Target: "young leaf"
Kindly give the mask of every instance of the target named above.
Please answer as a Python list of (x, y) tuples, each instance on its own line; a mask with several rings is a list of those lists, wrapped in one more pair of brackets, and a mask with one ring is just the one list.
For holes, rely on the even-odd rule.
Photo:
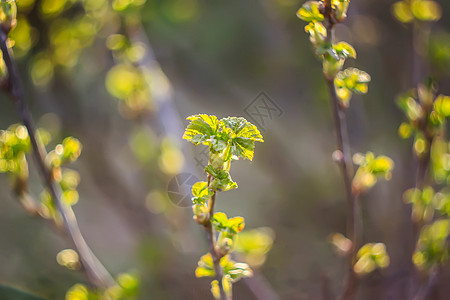
[(215, 272), (214, 265), (212, 257), (210, 253), (206, 253), (208, 254), (203, 255), (198, 262), (198, 265), (195, 271), (195, 275), (197, 278), (202, 277), (214, 277), (216, 273)]
[(234, 182), (231, 178), (230, 174), (222, 169), (217, 169), (210, 165), (208, 165), (204, 170), (214, 178), (210, 184), (210, 188), (214, 190), (229, 191), (227, 190), (235, 189), (238, 187), (236, 182)]
[(441, 219), (443, 220), (438, 220), (433, 223), (422, 228), (415, 253), (413, 255), (413, 263), (420, 269), (429, 269), (435, 266), (442, 265), (449, 260), (448, 238), (450, 231), (450, 219)]
[(203, 143), (206, 145), (209, 145), (209, 139), (217, 133), (219, 128), (219, 123), (217, 117), (212, 115), (211, 116), (204, 114), (200, 114), (196, 115), (192, 115), (186, 119), (192, 121), (187, 127), (183, 136), (183, 140), (184, 139), (196, 145)]
[(209, 200), (213, 193), (213, 192), (209, 190), (207, 182), (202, 181), (194, 184), (192, 188), (192, 192), (193, 196), (192, 200), (194, 204), (197, 204), (204, 203), (208, 200)]
[(212, 222), (216, 230), (217, 231), (221, 231), (225, 230), (229, 232), (231, 234), (235, 234), (240, 232), (244, 229), (245, 225), (245, 220), (241, 217), (236, 217), (229, 219), (227, 218), (226, 214), (221, 212), (216, 212), (212, 218)]
[(319, 9), (320, 3), (319, 1), (309, 1), (305, 3), (304, 3), (302, 7), (297, 11), (297, 17), (307, 22), (320, 22), (324, 20), (324, 16), (320, 13)]
[(333, 44), (333, 49), (334, 49), (336, 53), (340, 60), (341, 59), (352, 58), (356, 59), (356, 52), (354, 48), (349, 44), (345, 42), (340, 42), (334, 45)]
[(368, 89), (368, 82), (370, 82), (371, 78), (369, 74), (365, 72), (355, 68), (349, 68), (336, 74), (335, 81), (336, 92), (342, 104), (347, 107), (351, 97), (353, 93), (363, 94), (367, 93)]
[(226, 128), (231, 129), (230, 135), (231, 144), (231, 148), (232, 154), (238, 157), (242, 157), (249, 160), (252, 160), (254, 155), (255, 142), (264, 142), (263, 138), (256, 126), (252, 124), (245, 119), (241, 117), (230, 117), (221, 119), (220, 123)]
[(384, 268), (388, 266), (390, 260), (388, 255), (386, 251), (386, 246), (382, 243), (368, 243), (361, 247), (357, 254), (357, 261), (354, 266), (355, 272), (359, 274), (366, 274), (371, 272), (377, 268)]
[(355, 164), (360, 165), (355, 175), (353, 180), (352, 185), (353, 192), (358, 194), (366, 191), (372, 187), (377, 182), (377, 178), (383, 178), (387, 180), (391, 179), (391, 173), (394, 166), (393, 160), (386, 156), (380, 156), (376, 157), (372, 152), (367, 152), (365, 156), (359, 153), (356, 153), (353, 158)]
[(221, 259), (220, 264), (223, 269), (224, 274), (230, 276), (232, 283), (236, 283), (239, 279), (247, 277), (251, 277), (253, 276), (253, 272), (249, 266), (245, 263), (238, 263), (231, 259), (229, 255), (226, 255)]

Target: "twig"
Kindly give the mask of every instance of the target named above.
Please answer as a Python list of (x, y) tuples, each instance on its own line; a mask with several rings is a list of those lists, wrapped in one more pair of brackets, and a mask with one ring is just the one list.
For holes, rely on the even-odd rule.
[(92, 252), (83, 237), (80, 230), (75, 216), (71, 208), (61, 201), (61, 193), (60, 189), (55, 183), (53, 179), (52, 174), (45, 162), (46, 151), (41, 141), (37, 139), (36, 130), (32, 117), (28, 110), (27, 106), (24, 99), (24, 95), (19, 74), (11, 52), (7, 45), (8, 35), (2, 30), (0, 30), (0, 46), (8, 73), (8, 80), (6, 90), (16, 105), (18, 110), (19, 115), (29, 134), (31, 144), (33, 151), (33, 155), (45, 185), (51, 195), (54, 202), (62, 218), (67, 235), (79, 255), (83, 269), (92, 285), (98, 288), (104, 289), (113, 286), (115, 283), (112, 277)]
[[(330, 97), (333, 113), (334, 123), (337, 139), (338, 162), (340, 166), (346, 192), (347, 200), (347, 237), (351, 240), (352, 245), (349, 262), (349, 272), (343, 292), (340, 299), (351, 299), (355, 292), (358, 284), (356, 275), (352, 269), (356, 259), (357, 243), (357, 224), (356, 220), (357, 212), (357, 200), (352, 191), (353, 166), (345, 114), (345, 108), (341, 106), (337, 95), (333, 78), (326, 78), (327, 85), (329, 90)], [(332, 12), (331, 0), (325, 0), (324, 5), (324, 11), (325, 25), (327, 32), (327, 41), (332, 44), (334, 37), (334, 26), (336, 22), (334, 19)]]
[(440, 270), (439, 268), (435, 268), (431, 273), (426, 284), (421, 288), (413, 299), (414, 300), (426, 300), (430, 294), (431, 294), (435, 287), (437, 283), (439, 276)]
[[(212, 257), (213, 262), (216, 275), (216, 279), (218, 283), (220, 290), (220, 300), (230, 300), (232, 299), (227, 298), (223, 287), (222, 280), (223, 276), (220, 264), (220, 260), (223, 256), (217, 251), (216, 244), (216, 240), (215, 235), (214, 228), (212, 224), (211, 219), (213, 217), (215, 208), (216, 192), (214, 192), (210, 199), (209, 216), (208, 221), (204, 223), (204, 227), (206, 232), (207, 239), (210, 249), (210, 253)], [(211, 180), (211, 175), (207, 174), (208, 182), (208, 187)]]
[(244, 278), (243, 281), (253, 294), (257, 300), (280, 300), (280, 298), (274, 290), (270, 284), (264, 276), (260, 274), (254, 274), (254, 276), (249, 278)]

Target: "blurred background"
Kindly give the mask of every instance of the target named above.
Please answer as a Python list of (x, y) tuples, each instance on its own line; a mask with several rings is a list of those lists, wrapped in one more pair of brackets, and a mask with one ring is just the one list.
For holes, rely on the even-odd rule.
[[(340, 173), (331, 156), (336, 147), (332, 116), (327, 91), (320, 64), (304, 31), (305, 23), (295, 16), (304, 1), (292, 0), (209, 1), (201, 0), (18, 0), (18, 25), (11, 34), (13, 48), (26, 90), (26, 98), (38, 125), (53, 134), (50, 150), (66, 136), (74, 136), (83, 143), (82, 156), (70, 167), (80, 172), (79, 201), (74, 208), (83, 234), (96, 255), (114, 275), (125, 272), (138, 273), (141, 283), (140, 299), (210, 299), (209, 279), (195, 279), (194, 272), (198, 259), (207, 249), (203, 230), (192, 219), (192, 211), (169, 194), (169, 182), (175, 178), (187, 186), (189, 176), (205, 178), (201, 161), (207, 161), (203, 152), (181, 139), (187, 116), (198, 113), (214, 114), (219, 117), (242, 116), (260, 126), (265, 142), (257, 144), (253, 162), (234, 161), (230, 172), (240, 189), (218, 194), (217, 209), (231, 216), (245, 216), (247, 230), (256, 229), (271, 238), (262, 242), (262, 250), (254, 255), (242, 254), (240, 258), (253, 263), (255, 278), (234, 284), (235, 299), (258, 299), (254, 290), (272, 291), (281, 299), (321, 299), (325, 285), (336, 295), (340, 293), (347, 270), (346, 260), (335, 253), (328, 239), (333, 232), (345, 233), (346, 215), (345, 193)], [(356, 66), (372, 76), (368, 95), (354, 96), (347, 114), (352, 152), (386, 154), (396, 162), (391, 181), (381, 181), (361, 199), (364, 242), (385, 242), (390, 258), (391, 266), (363, 277), (357, 299), (407, 299), (413, 242), (410, 216), (411, 207), (402, 202), (402, 192), (414, 186), (415, 163), (410, 140), (401, 140), (396, 132), (404, 117), (394, 102), (397, 96), (413, 87), (428, 75), (434, 75), (439, 84), (439, 93), (450, 95), (450, 2), (441, 1), (442, 19), (423, 28), (430, 46), (422, 53), (413, 47), (411, 26), (400, 23), (392, 15), (392, 0), (361, 0), (351, 2), (348, 20), (336, 27), (336, 39), (348, 41), (358, 51), (358, 60), (347, 60), (346, 66)], [(9, 178), (2, 173), (0, 180), (0, 283), (29, 291), (46, 299), (63, 299), (65, 292), (77, 282), (87, 282), (82, 273), (69, 270), (58, 265), (56, 255), (71, 244), (46, 221), (28, 216), (14, 198)], [(20, 122), (13, 103), (1, 94), (0, 129)], [(445, 284), (450, 275), (449, 269), (442, 277), (434, 299), (448, 299), (449, 291)], [(30, 190), (37, 196), (43, 190), (32, 161)], [(412, 63), (418, 55), (422, 62), (419, 68)], [(263, 103), (276, 110), (266, 110)]]

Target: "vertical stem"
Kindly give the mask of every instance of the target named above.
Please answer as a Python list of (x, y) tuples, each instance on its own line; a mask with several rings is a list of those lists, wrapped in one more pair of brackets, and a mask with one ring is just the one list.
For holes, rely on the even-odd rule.
[(7, 90), (10, 96), (16, 104), (22, 122), (27, 129), (29, 135), (34, 157), (40, 173), (43, 178), (44, 184), (50, 193), (55, 204), (62, 218), (67, 235), (79, 255), (82, 266), (89, 280), (95, 287), (105, 289), (114, 285), (115, 283), (111, 276), (90, 249), (83, 237), (77, 223), (77, 221), (72, 209), (62, 202), (60, 197), (61, 193), (60, 188), (55, 184), (50, 170), (45, 162), (46, 151), (42, 144), (36, 137), (36, 129), (31, 115), (28, 110), (23, 94), (20, 77), (11, 52), (7, 45), (8, 35), (2, 30), (0, 30), (0, 46), (8, 73)]
[[(213, 262), (216, 275), (216, 279), (218, 282), (220, 290), (220, 300), (232, 300), (231, 297), (226, 297), (222, 282), (223, 277), (222, 270), (220, 264), (220, 260), (222, 256), (217, 250), (216, 246), (216, 242), (215, 231), (211, 221), (212, 216), (213, 217), (215, 209), (216, 196), (217, 192), (215, 190), (210, 200), (209, 218), (207, 222), (203, 225), (206, 232), (207, 239), (209, 246), (210, 250), (209, 250), (212, 257)], [(208, 186), (210, 185), (211, 175), (208, 174)]]
[[(340, 166), (346, 192), (347, 202), (347, 237), (351, 240), (352, 244), (348, 268), (348, 276), (340, 299), (353, 299), (358, 283), (353, 267), (356, 260), (356, 256), (358, 243), (357, 220), (358, 210), (357, 203), (357, 199), (352, 190), (352, 180), (354, 173), (347, 127), (345, 112), (345, 108), (342, 107), (337, 96), (333, 78), (326, 78), (326, 80), (329, 91), (334, 120), (334, 124), (337, 140), (338, 162)], [(324, 11), (325, 25), (327, 32), (327, 42), (333, 43), (334, 35), (334, 28), (335, 22), (331, 4), (331, 0), (324, 0)]]

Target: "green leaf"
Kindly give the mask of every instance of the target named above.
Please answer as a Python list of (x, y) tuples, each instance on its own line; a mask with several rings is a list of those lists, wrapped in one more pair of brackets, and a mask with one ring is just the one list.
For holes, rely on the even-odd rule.
[(365, 72), (355, 68), (349, 68), (345, 70), (337, 73), (334, 81), (336, 89), (336, 92), (339, 98), (341, 103), (346, 107), (348, 107), (351, 97), (353, 93), (362, 94), (367, 93), (368, 89), (368, 83), (371, 79), (369, 74)]
[(238, 187), (236, 182), (234, 182), (231, 178), (230, 174), (222, 169), (219, 168), (217, 169), (210, 165), (208, 165), (204, 170), (214, 178), (212, 182), (210, 184), (210, 188), (214, 190), (229, 191), (227, 190), (235, 189)]
[(347, 12), (349, 6), (350, 0), (332, 0), (332, 4), (335, 10), (335, 18), (339, 21), (345, 20)]
[(196, 115), (192, 115), (186, 119), (191, 121), (187, 127), (183, 136), (183, 139), (187, 140), (196, 145), (202, 143), (209, 146), (209, 139), (218, 133), (219, 123), (217, 117), (212, 115), (211, 116), (204, 114), (200, 114)]
[(345, 42), (340, 42), (332, 46), (339, 58), (340, 59), (345, 59), (350, 57), (352, 58), (356, 58), (356, 52), (354, 48), (349, 44)]
[(192, 192), (193, 196), (192, 200), (194, 204), (199, 204), (204, 203), (208, 200), (210, 199), (213, 194), (213, 192), (209, 190), (207, 182), (202, 181), (194, 184), (192, 188)]
[(66, 162), (73, 162), (77, 160), (77, 159), (80, 155), (82, 150), (82, 146), (81, 142), (77, 139), (73, 137), (68, 137), (63, 140), (62, 144), (63, 148), (62, 156), (62, 160)]
[(413, 133), (413, 129), (410, 124), (403, 122), (399, 127), (398, 132), (400, 137), (404, 139), (411, 137), (412, 133)]
[(228, 218), (227, 218), (226, 214), (221, 212), (216, 212), (218, 213), (215, 213), (212, 219), (212, 223), (217, 231), (220, 231), (226, 229), (227, 227)]
[(316, 23), (312, 22), (305, 26), (305, 32), (306, 32), (310, 35), (310, 39), (311, 43), (317, 47), (322, 47), (322, 48), (326, 47), (324, 45), (332, 47), (329, 43), (325, 43), (325, 42), (327, 35), (327, 31), (325, 27), (324, 27), (322, 23)]
[(271, 248), (273, 244), (275, 235), (273, 229), (266, 227), (262, 227), (264, 228), (259, 228), (250, 230), (246, 230), (240, 233), (238, 237), (235, 251), (246, 254), (253, 255), (257, 254), (260, 255), (265, 255)]
[(212, 253), (208, 253), (204, 255), (203, 255), (198, 262), (198, 265), (195, 271), (195, 275), (197, 278), (204, 277), (215, 277), (216, 274), (215, 271), (213, 260), (211, 254)]
[(439, 95), (434, 102), (433, 107), (434, 105), (434, 109), (436, 112), (444, 117), (449, 117), (450, 115), (450, 98), (449, 96)]
[(410, 189), (404, 192), (403, 197), (404, 202), (412, 204), (412, 209), (411, 216), (414, 222), (427, 222), (431, 220), (434, 216), (435, 204), (437, 207), (437, 198), (434, 197), (435, 194), (433, 188), (428, 186), (422, 190), (415, 188)]
[(379, 156), (371, 162), (369, 166), (371, 170), (371, 172), (375, 175), (383, 175), (383, 177), (386, 173), (390, 173), (392, 171), (394, 164), (393, 160), (386, 156)]
[(228, 172), (227, 172), (222, 169), (218, 168), (214, 168), (213, 166), (209, 165), (205, 168), (205, 172), (212, 176), (216, 179), (219, 180), (223, 180), (227, 178), (228, 178), (229, 175)]
[(242, 231), (243, 230), (245, 226), (245, 222), (244, 218), (240, 217), (234, 217), (230, 219), (229, 218), (227, 226), (230, 231), (234, 233), (238, 233)]
[(386, 268), (389, 264), (390, 260), (388, 255), (386, 251), (386, 246), (382, 243), (368, 243), (361, 247), (357, 254), (357, 261), (354, 266), (355, 272), (359, 274), (366, 274), (371, 272), (377, 268)]
[(320, 22), (324, 20), (324, 16), (320, 13), (319, 8), (320, 2), (318, 1), (309, 1), (305, 3), (304, 3), (302, 7), (297, 11), (297, 17), (307, 22)]
[(211, 293), (216, 300), (220, 300), (221, 296), (221, 293), (219, 284), (217, 280), (213, 280), (211, 283)]
[(226, 214), (221, 212), (216, 212), (212, 218), (212, 222), (217, 232), (218, 231), (223, 231), (225, 230), (232, 235), (240, 232), (244, 229), (245, 225), (245, 223), (244, 218), (240, 217), (236, 217), (229, 219), (227, 218)]
[(444, 219), (442, 220), (437, 220), (432, 224), (423, 226), (420, 235), (415, 252), (413, 255), (413, 263), (420, 269), (430, 269), (436, 266), (440, 266), (446, 263), (449, 258), (449, 251), (447, 242), (450, 231), (450, 219)]
[(404, 94), (398, 97), (397, 102), (397, 103), (399, 107), (405, 114), (407, 118), (411, 121), (416, 121), (422, 118), (424, 114), (424, 112), (421, 106), (414, 98), (414, 93), (415, 92), (411, 91), (409, 92)]
[(238, 157), (242, 157), (249, 160), (252, 160), (254, 155), (255, 142), (264, 142), (263, 138), (256, 126), (249, 122), (245, 118), (239, 117), (228, 117), (220, 120), (221, 125), (231, 130), (229, 134), (231, 142), (231, 148), (232, 154)]
[(224, 275), (229, 275), (231, 279), (232, 283), (236, 283), (239, 279), (247, 277), (251, 277), (253, 276), (253, 272), (249, 266), (245, 263), (238, 263), (231, 259), (229, 255), (226, 255), (221, 259), (220, 264), (223, 269)]
[(386, 156), (380, 156), (376, 157), (372, 152), (368, 152), (364, 155), (359, 153), (354, 154), (353, 160), (355, 164), (360, 165), (353, 179), (352, 186), (354, 193), (361, 193), (366, 191), (375, 185), (378, 178), (383, 178), (387, 180), (391, 179), (392, 173), (392, 169), (394, 168), (394, 164), (393, 160)]

